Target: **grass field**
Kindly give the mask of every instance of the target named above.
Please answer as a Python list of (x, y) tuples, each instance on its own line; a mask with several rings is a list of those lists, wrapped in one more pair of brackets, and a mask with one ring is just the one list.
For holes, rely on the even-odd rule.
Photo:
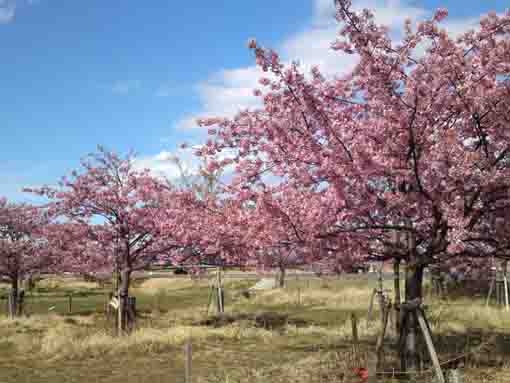
[[(254, 281), (226, 280), (226, 315), (220, 318), (207, 311), (210, 289), (207, 280), (192, 282), (188, 280), (154, 279), (143, 282), (133, 289), (140, 315), (135, 332), (127, 337), (115, 337), (112, 332), (112, 326), (103, 315), (106, 290), (82, 281), (53, 279), (40, 282), (35, 290), (27, 295), (26, 310), (29, 316), (12, 321), (5, 316), (5, 301), (1, 302), (0, 319), (0, 383), (125, 382), (184, 382), (184, 360), (183, 345), (189, 337), (192, 343), (192, 381), (197, 383), (270, 382), (361, 382), (352, 369), (365, 366), (368, 353), (373, 351), (380, 325), (378, 321), (366, 322), (367, 309), (374, 282), (338, 279), (302, 281), (289, 280), (288, 288), (262, 291), (250, 298), (243, 297), (240, 291), (252, 285)], [(482, 298), (468, 297), (448, 300), (428, 299), (428, 315), (441, 361), (447, 361), (467, 353), (467, 357), (457, 359), (465, 382), (510, 382), (510, 314), (494, 308), (485, 309)], [(393, 369), (398, 367), (394, 346), (396, 337), (392, 331), (386, 337), (382, 381), (397, 381), (392, 375)], [(353, 351), (350, 316), (353, 312), (358, 316), (360, 343), (358, 352)], [(432, 373), (425, 372), (418, 376), (412, 376), (410, 381), (432, 382)], [(68, 295), (73, 294), (71, 315), (68, 311)], [(0, 295), (6, 295), (6, 286), (1, 286)]]

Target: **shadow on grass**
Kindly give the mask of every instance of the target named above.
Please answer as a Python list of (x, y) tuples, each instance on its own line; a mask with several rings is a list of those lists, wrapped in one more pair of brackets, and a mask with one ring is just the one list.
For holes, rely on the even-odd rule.
[(260, 312), (258, 313), (245, 313), (231, 314), (215, 315), (200, 321), (195, 322), (193, 325), (214, 327), (215, 328), (224, 327), (240, 321), (247, 322), (250, 327), (250, 325), (256, 328), (262, 328), (268, 330), (281, 330), (288, 325), (293, 325), (297, 327), (306, 327), (310, 325), (310, 323), (302, 319), (290, 318), (287, 314), (283, 314), (276, 312)]

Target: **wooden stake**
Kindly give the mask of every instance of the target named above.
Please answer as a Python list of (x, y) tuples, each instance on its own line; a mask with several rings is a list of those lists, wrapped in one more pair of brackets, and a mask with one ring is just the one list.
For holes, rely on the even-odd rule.
[(217, 287), (216, 285), (217, 291), (217, 301), (218, 313), (222, 314), (224, 311), (223, 293), (222, 289), (221, 270), (220, 266), (217, 269)]
[(352, 338), (354, 347), (354, 352), (356, 361), (359, 362), (359, 354), (358, 356), (359, 350), (359, 343), (358, 332), (357, 317), (355, 313), (351, 313)]
[(400, 285), (400, 259), (396, 258), (394, 261), (393, 269), (394, 273), (394, 296), (395, 301), (394, 304), (395, 326), (396, 334), (398, 335), (400, 331), (399, 311), (401, 302)]
[(71, 314), (72, 314), (72, 294), (69, 294), (68, 299), (68, 313)]
[(381, 308), (383, 317), (381, 330), (378, 335), (376, 345), (375, 352), (371, 353), (367, 361), (368, 379), (368, 383), (377, 383), (377, 369), (381, 361), (382, 352), (382, 348), (388, 321), (389, 314), (391, 310), (391, 305), (386, 306), (388, 307), (382, 306)]
[(377, 294), (379, 303), (379, 307), (381, 312), (381, 321), (384, 322), (384, 318), (385, 312), (384, 314), (385, 306), (385, 300), (383, 286), (383, 282), (382, 271), (384, 263), (382, 261), (381, 263), (378, 272), (378, 281)]
[(386, 307), (382, 307), (383, 315), (382, 328), (380, 333), (379, 334), (376, 345), (376, 361), (377, 361), (376, 365), (379, 365), (380, 363), (382, 353), (382, 349), (384, 338), (385, 336), (388, 323), (389, 314), (391, 310), (391, 304), (388, 304)]
[(370, 300), (369, 307), (367, 314), (367, 321), (371, 321), (372, 312), (373, 308), (374, 300), (376, 294), (376, 290), (374, 289), (371, 296)]
[(14, 318), (16, 314), (15, 310), (15, 306), (17, 297), (15, 297), (12, 290), (9, 291), (8, 300), (8, 314), (10, 318)]
[(508, 285), (508, 281), (506, 276), (505, 274), (503, 281), (504, 287), (505, 305), (505, 310), (508, 311), (510, 310), (509, 305)]
[(496, 303), (498, 306), (500, 305), (502, 300), (501, 299), (501, 281), (497, 280), (496, 281), (495, 285), (496, 289)]
[(438, 383), (445, 383), (445, 379), (436, 353), (428, 327), (427, 323), (425, 319), (421, 310), (417, 309), (416, 311), (418, 322), (425, 340), (426, 345), (435, 371)]
[(508, 284), (507, 273), (507, 261), (504, 261), (503, 266), (503, 279), (504, 291), (505, 303), (505, 307), (506, 311), (509, 311), (510, 310), (509, 303)]
[(209, 309), (213, 300), (214, 296), (214, 285), (212, 284), (210, 284), (209, 294), (208, 298), (208, 302), (207, 307), (205, 311), (205, 315), (206, 317), (209, 313)]
[(373, 354), (368, 358), (367, 362), (368, 378), (367, 382), (370, 383), (377, 383), (377, 374), (376, 376), (377, 370), (377, 358), (376, 354)]
[(192, 371), (192, 345), (191, 340), (189, 337), (186, 342), (184, 347), (185, 359), (185, 383), (191, 383)]
[(495, 282), (495, 278), (493, 277), (492, 276), (489, 288), (489, 290), (486, 301), (486, 305), (488, 308), (490, 300), (494, 286)]

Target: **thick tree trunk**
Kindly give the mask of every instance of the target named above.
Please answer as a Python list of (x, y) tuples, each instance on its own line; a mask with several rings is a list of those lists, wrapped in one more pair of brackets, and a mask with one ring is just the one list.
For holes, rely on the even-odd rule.
[(119, 269), (118, 265), (115, 265), (113, 272), (112, 278), (112, 282), (114, 295), (117, 295), (121, 286), (121, 282), (122, 278), (121, 277), (121, 273)]
[[(406, 341), (401, 352), (403, 352), (402, 365), (402, 370), (416, 370), (419, 365), (419, 361), (417, 349), (418, 322), (416, 312), (415, 310), (409, 310), (405, 316), (405, 323), (401, 323), (401, 325), (405, 325)], [(422, 300), (423, 266), (411, 263), (407, 265), (406, 270), (405, 293), (406, 305), (411, 304), (419, 306)]]
[(119, 335), (124, 334), (129, 331), (130, 326), (128, 313), (130, 308), (129, 305), (129, 294), (130, 278), (131, 270), (128, 268), (124, 268), (121, 273), (121, 280), (120, 287), (118, 291), (119, 292), (118, 325), (118, 331)]

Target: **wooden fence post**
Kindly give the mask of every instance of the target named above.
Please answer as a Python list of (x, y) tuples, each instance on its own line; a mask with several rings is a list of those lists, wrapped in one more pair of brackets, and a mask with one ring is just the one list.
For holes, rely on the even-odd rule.
[(71, 314), (72, 314), (72, 294), (69, 294), (68, 297), (68, 313)]
[(191, 338), (188, 338), (186, 342), (184, 347), (185, 359), (185, 383), (191, 383), (192, 369), (192, 349)]
[(359, 363), (359, 343), (358, 332), (357, 317), (354, 311), (351, 315), (352, 336), (355, 358), (357, 363)]

